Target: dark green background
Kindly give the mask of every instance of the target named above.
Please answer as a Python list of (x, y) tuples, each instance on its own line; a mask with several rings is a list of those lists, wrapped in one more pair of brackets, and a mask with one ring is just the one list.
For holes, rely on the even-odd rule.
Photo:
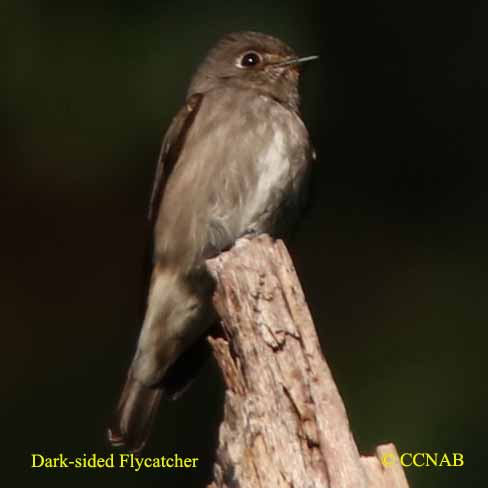
[(317, 149), (316, 200), (293, 243), (292, 252), (331, 367), (347, 407), (356, 441), (364, 454), (381, 442), (394, 441), (400, 451), (463, 452), (464, 468), (407, 469), (412, 487), (477, 486), (481, 480), (481, 465), (486, 456), (486, 378), (487, 271), (486, 118), (479, 101), (486, 88), (486, 10), (459, 2), (456, 6), (440, 2), (327, 2), (299, 1), (195, 2), (183, 1), (34, 2), (3, 2), (0, 35), (4, 50), (0, 88), (4, 138), (2, 155), (1, 288), (3, 346), (2, 479), (42, 486), (204, 486), (209, 479), (222, 402), (221, 380), (211, 364), (182, 401), (162, 407), (147, 456), (181, 454), (202, 459), (197, 471), (29, 471), (30, 453), (78, 455), (90, 453), (108, 454), (103, 431), (121, 386), (138, 331), (137, 315), (145, 209), (162, 133), (179, 107), (196, 64), (219, 37), (232, 30), (253, 29), (281, 36), (302, 55), (321, 54), (321, 62), (307, 67), (302, 86), (304, 115)]

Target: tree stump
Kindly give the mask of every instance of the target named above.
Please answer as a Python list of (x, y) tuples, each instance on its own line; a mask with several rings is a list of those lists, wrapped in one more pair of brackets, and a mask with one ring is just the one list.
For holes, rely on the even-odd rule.
[(232, 249), (207, 262), (208, 268), (216, 281), (214, 304), (222, 322), (225, 338), (209, 339), (226, 384), (224, 416), (220, 429), (213, 481), (209, 488), (359, 488), (367, 487), (409, 488), (404, 473), (398, 461), (385, 468), (380, 461), (390, 454), (398, 460), (393, 444), (378, 447), (376, 457), (360, 457), (350, 430), (345, 408), (322, 352), (308, 307), (291, 259), (282, 241), (273, 241), (267, 234), (251, 239), (241, 238)]

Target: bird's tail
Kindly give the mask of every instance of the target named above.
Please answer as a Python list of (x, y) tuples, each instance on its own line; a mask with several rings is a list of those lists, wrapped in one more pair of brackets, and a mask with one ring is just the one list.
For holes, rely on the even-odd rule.
[(149, 436), (154, 418), (158, 408), (162, 394), (162, 389), (157, 387), (149, 387), (143, 384), (132, 376), (131, 372), (129, 371), (114, 418), (108, 432), (108, 438), (112, 446), (119, 446), (131, 452), (137, 453), (142, 450)]

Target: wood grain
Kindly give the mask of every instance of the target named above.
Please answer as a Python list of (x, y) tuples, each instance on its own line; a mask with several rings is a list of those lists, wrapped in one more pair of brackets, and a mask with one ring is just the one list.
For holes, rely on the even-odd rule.
[(404, 488), (408, 486), (402, 467), (397, 461), (387, 468), (382, 465), (382, 456), (391, 453), (398, 459), (393, 444), (378, 447), (375, 457), (361, 457), (354, 441), (343, 402), (321, 350), (313, 321), (291, 259), (282, 241), (273, 241), (267, 234), (250, 239), (240, 239), (231, 250), (207, 262), (208, 268), (216, 281), (214, 305), (222, 321), (225, 339), (209, 339), (226, 384), (224, 418), (220, 428), (212, 488), (329, 488), (364, 488), (369, 487)]

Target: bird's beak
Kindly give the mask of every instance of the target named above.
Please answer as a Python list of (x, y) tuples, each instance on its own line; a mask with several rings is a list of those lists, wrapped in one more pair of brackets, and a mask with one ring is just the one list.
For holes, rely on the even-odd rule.
[(314, 56), (310, 56), (298, 58), (289, 59), (285, 61), (281, 62), (279, 62), (273, 65), (275, 67), (281, 67), (298, 65), (304, 63), (311, 61), (316, 60), (320, 57), (315, 55)]

